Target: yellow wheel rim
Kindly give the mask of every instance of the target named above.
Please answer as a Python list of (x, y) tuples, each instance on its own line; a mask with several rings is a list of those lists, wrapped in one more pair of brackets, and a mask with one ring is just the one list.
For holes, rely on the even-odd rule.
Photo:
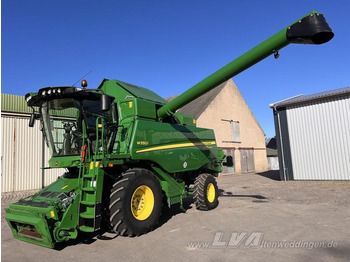
[(209, 183), (207, 187), (207, 198), (210, 203), (212, 203), (214, 201), (215, 197), (215, 187), (213, 183)]
[(131, 199), (131, 209), (133, 216), (138, 220), (142, 220), (140, 221), (147, 219), (151, 214), (153, 210), (154, 206), (154, 195), (150, 187), (149, 187), (145, 185), (140, 185), (134, 192)]

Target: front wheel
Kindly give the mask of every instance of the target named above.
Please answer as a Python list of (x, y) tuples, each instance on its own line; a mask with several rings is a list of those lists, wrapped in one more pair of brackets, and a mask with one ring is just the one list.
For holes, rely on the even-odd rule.
[(138, 168), (134, 168), (126, 171), (119, 180), (114, 183), (110, 196), (110, 206), (109, 204), (110, 221), (113, 229), (117, 234), (131, 236), (140, 235), (152, 230), (157, 223), (161, 212), (162, 197), (161, 188), (157, 179), (149, 170)]
[(201, 174), (195, 179), (193, 198), (194, 196), (194, 201), (197, 209), (202, 210), (210, 210), (216, 208), (218, 205), (218, 189), (216, 181), (214, 177), (210, 174)]

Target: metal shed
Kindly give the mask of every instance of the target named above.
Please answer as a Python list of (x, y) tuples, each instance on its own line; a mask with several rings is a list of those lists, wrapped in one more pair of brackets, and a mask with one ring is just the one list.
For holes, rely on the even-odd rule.
[(63, 174), (64, 169), (49, 169), (43, 170), (42, 167), (46, 166), (49, 159), (49, 151), (43, 141), (42, 133), (40, 131), (38, 122), (32, 129), (28, 126), (31, 110), (26, 104), (23, 96), (19, 96), (6, 94), (1, 94), (1, 192), (7, 192), (25, 190), (37, 189), (50, 184), (57, 179), (58, 176)]
[(269, 105), (273, 110), (278, 150), (280, 173), (281, 180), (350, 180), (350, 87), (304, 96), (300, 95)]

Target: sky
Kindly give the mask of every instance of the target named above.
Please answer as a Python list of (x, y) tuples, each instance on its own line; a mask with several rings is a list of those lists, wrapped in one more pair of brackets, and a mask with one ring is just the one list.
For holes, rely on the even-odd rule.
[(271, 56), (236, 76), (233, 79), (268, 138), (275, 135), (272, 110), (269, 104), (300, 94), (310, 94), (350, 86), (349, 71), (350, 51), (350, 23), (349, 18), (350, 0), (305, 0), (301, 1), (289, 0), (247, 0), (243, 1), (221, 0), (156, 0), (152, 1), (62, 0), (58, 1), (38, 0), (1, 0), (1, 93), (23, 95), (47, 86), (72, 85), (85, 75), (89, 84), (88, 88), (96, 88), (104, 78), (121, 80), (150, 89), (164, 98), (181, 93), (231, 61), (312, 10), (316, 10), (324, 14), (335, 35), (331, 41), (323, 45), (290, 45), (279, 51), (280, 57), (276, 60)]

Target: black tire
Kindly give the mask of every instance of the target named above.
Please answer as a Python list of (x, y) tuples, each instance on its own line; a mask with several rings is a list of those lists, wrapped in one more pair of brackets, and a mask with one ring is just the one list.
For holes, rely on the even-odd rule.
[[(197, 209), (200, 210), (204, 210), (204, 211), (213, 209), (217, 207), (218, 205), (218, 189), (216, 181), (214, 177), (210, 174), (200, 174), (198, 177), (197, 175), (194, 186), (194, 191), (193, 195), (195, 204)], [(209, 188), (212, 188), (211, 189), (210, 193), (208, 193)]]
[[(139, 168), (135, 168), (125, 171), (119, 180), (115, 182), (111, 190), (109, 207), (110, 219), (113, 231), (123, 236), (137, 236), (151, 231), (157, 223), (161, 212), (162, 200), (162, 194), (159, 182), (152, 172), (148, 170)], [(138, 192), (146, 187), (148, 194), (153, 193), (153, 206), (152, 201), (148, 201), (149, 206), (148, 210), (150, 214), (141, 220), (136, 217), (133, 212), (138, 212), (131, 203), (132, 199), (146, 202), (143, 206), (147, 206), (147, 201), (142, 198), (136, 198)], [(138, 202), (141, 207), (142, 209), (142, 204)]]

